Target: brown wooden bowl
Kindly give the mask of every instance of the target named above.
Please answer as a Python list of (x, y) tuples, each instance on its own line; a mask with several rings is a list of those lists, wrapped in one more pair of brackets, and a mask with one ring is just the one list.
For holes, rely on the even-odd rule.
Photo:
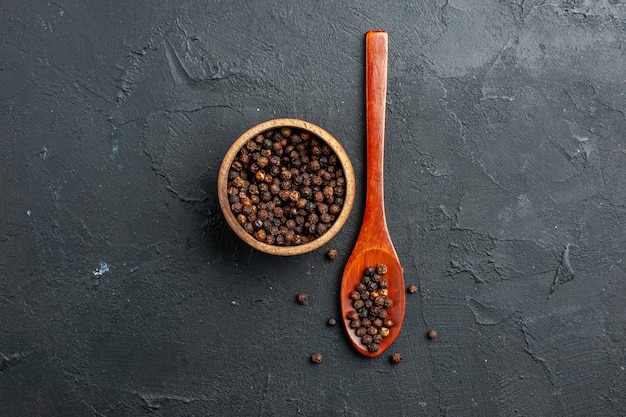
[[(241, 239), (254, 248), (265, 253), (282, 256), (289, 256), (303, 254), (314, 250), (325, 244), (336, 235), (345, 223), (351, 211), (355, 196), (355, 178), (352, 165), (346, 152), (337, 140), (325, 130), (311, 123), (297, 119), (282, 118), (267, 121), (253, 127), (241, 135), (228, 150), (222, 162), (218, 176), (218, 198), (223, 213), (228, 223), (232, 229)], [(284, 127), (294, 128), (308, 132), (316, 136), (328, 145), (336, 154), (342, 166), (346, 180), (344, 202), (342, 209), (335, 221), (326, 233), (311, 241), (300, 245), (290, 246), (278, 246), (259, 241), (249, 234), (237, 221), (235, 216), (231, 210), (227, 192), (229, 171), (234, 160), (241, 149), (249, 140), (266, 131)]]

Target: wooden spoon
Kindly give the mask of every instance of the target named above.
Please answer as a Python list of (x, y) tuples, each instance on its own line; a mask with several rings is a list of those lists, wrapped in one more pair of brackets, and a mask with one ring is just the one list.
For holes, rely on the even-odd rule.
[[(341, 307), (345, 328), (354, 347), (365, 356), (374, 357), (383, 353), (395, 340), (399, 334), (403, 323), (405, 308), (405, 293), (403, 271), (389, 234), (385, 217), (384, 198), (384, 137), (387, 87), (387, 64), (388, 36), (385, 31), (371, 31), (366, 34), (366, 96), (367, 164), (366, 198), (364, 218), (356, 244), (344, 270), (341, 287)], [(354, 329), (350, 328), (349, 312), (354, 310), (350, 296), (360, 281), (366, 267), (381, 264), (387, 264), (388, 272), (382, 277), (388, 280), (389, 297), (393, 302), (393, 306), (387, 309), (388, 317), (394, 324), (389, 330), (389, 335), (384, 338), (377, 351), (371, 352), (356, 334)]]

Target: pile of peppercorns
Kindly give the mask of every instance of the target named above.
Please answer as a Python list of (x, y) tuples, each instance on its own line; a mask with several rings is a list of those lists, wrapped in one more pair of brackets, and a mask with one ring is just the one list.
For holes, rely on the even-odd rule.
[(330, 229), (343, 208), (346, 180), (340, 161), (331, 147), (316, 136), (306, 131), (285, 127), (269, 130), (247, 141), (231, 164), (227, 191), (231, 210), (242, 227), (259, 241), (275, 246), (292, 246), (304, 244), (321, 236)]
[(348, 313), (348, 318), (350, 321), (350, 326), (370, 352), (375, 352), (379, 350), (379, 346), (385, 336), (389, 336), (389, 328), (394, 325), (393, 321), (389, 318), (387, 309), (392, 307), (393, 303), (391, 298), (389, 298), (388, 281), (382, 277), (387, 273), (387, 266), (384, 264), (377, 264), (376, 267), (368, 266), (365, 270), (360, 282), (351, 294), (353, 310)]

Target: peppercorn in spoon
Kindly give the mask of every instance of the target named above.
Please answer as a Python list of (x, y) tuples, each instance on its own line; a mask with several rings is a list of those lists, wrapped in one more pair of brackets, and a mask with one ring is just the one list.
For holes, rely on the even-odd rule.
[[(387, 85), (387, 64), (388, 36), (385, 31), (371, 31), (366, 34), (366, 91), (367, 165), (366, 200), (363, 221), (354, 249), (345, 267), (341, 287), (341, 307), (345, 328), (354, 347), (363, 355), (373, 357), (380, 355), (393, 343), (399, 334), (403, 323), (405, 308), (405, 295), (403, 271), (388, 231), (385, 215), (384, 198), (384, 139)], [(385, 328), (386, 336), (377, 338), (380, 343), (369, 343), (368, 333), (360, 328), (369, 329), (373, 321), (381, 315), (381, 309), (372, 311), (378, 305), (370, 303), (369, 312), (355, 307), (357, 286), (362, 285), (366, 275), (374, 276), (370, 268), (376, 268), (377, 264), (386, 267), (384, 277), (387, 282), (385, 294), (392, 302), (388, 308), (384, 308), (384, 321), (392, 325)], [(367, 288), (357, 297), (361, 300), (375, 291), (379, 297), (380, 284), (375, 289)], [(380, 327), (369, 332), (375, 333), (373, 337), (380, 333)], [(363, 326), (361, 321), (367, 313), (367, 324)], [(361, 318), (355, 318), (355, 310)]]

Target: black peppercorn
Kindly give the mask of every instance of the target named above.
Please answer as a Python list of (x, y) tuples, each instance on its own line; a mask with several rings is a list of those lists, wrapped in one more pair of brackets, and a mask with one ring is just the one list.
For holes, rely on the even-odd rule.
[(265, 230), (261, 229), (260, 229), (255, 232), (255, 236), (258, 241), (265, 241), (267, 235), (266, 234)]
[(398, 353), (395, 353), (391, 356), (390, 361), (395, 364), (401, 363), (403, 359), (402, 355)]
[(234, 213), (241, 213), (243, 206), (241, 203), (242, 202), (236, 202), (231, 205), (231, 209), (233, 212)]
[(340, 213), (341, 211), (341, 206), (335, 203), (336, 204), (331, 204), (329, 207), (329, 213), (332, 215), (336, 215)]
[(308, 169), (313, 172), (313, 171), (317, 171), (322, 167), (317, 159), (315, 159), (311, 161), (308, 166)]
[(327, 324), (330, 326), (335, 326), (337, 323), (336, 319), (331, 317), (327, 320)]
[(374, 338), (370, 335), (368, 334), (361, 336), (361, 342), (365, 345), (369, 345), (372, 343), (373, 339)]
[(308, 303), (309, 299), (308, 295), (304, 293), (299, 293), (296, 298), (299, 304), (300, 303), (301, 305), (305, 305)]
[(260, 156), (257, 160), (257, 164), (259, 167), (260, 168), (264, 168), (268, 166), (269, 162), (269, 158), (266, 156)]

